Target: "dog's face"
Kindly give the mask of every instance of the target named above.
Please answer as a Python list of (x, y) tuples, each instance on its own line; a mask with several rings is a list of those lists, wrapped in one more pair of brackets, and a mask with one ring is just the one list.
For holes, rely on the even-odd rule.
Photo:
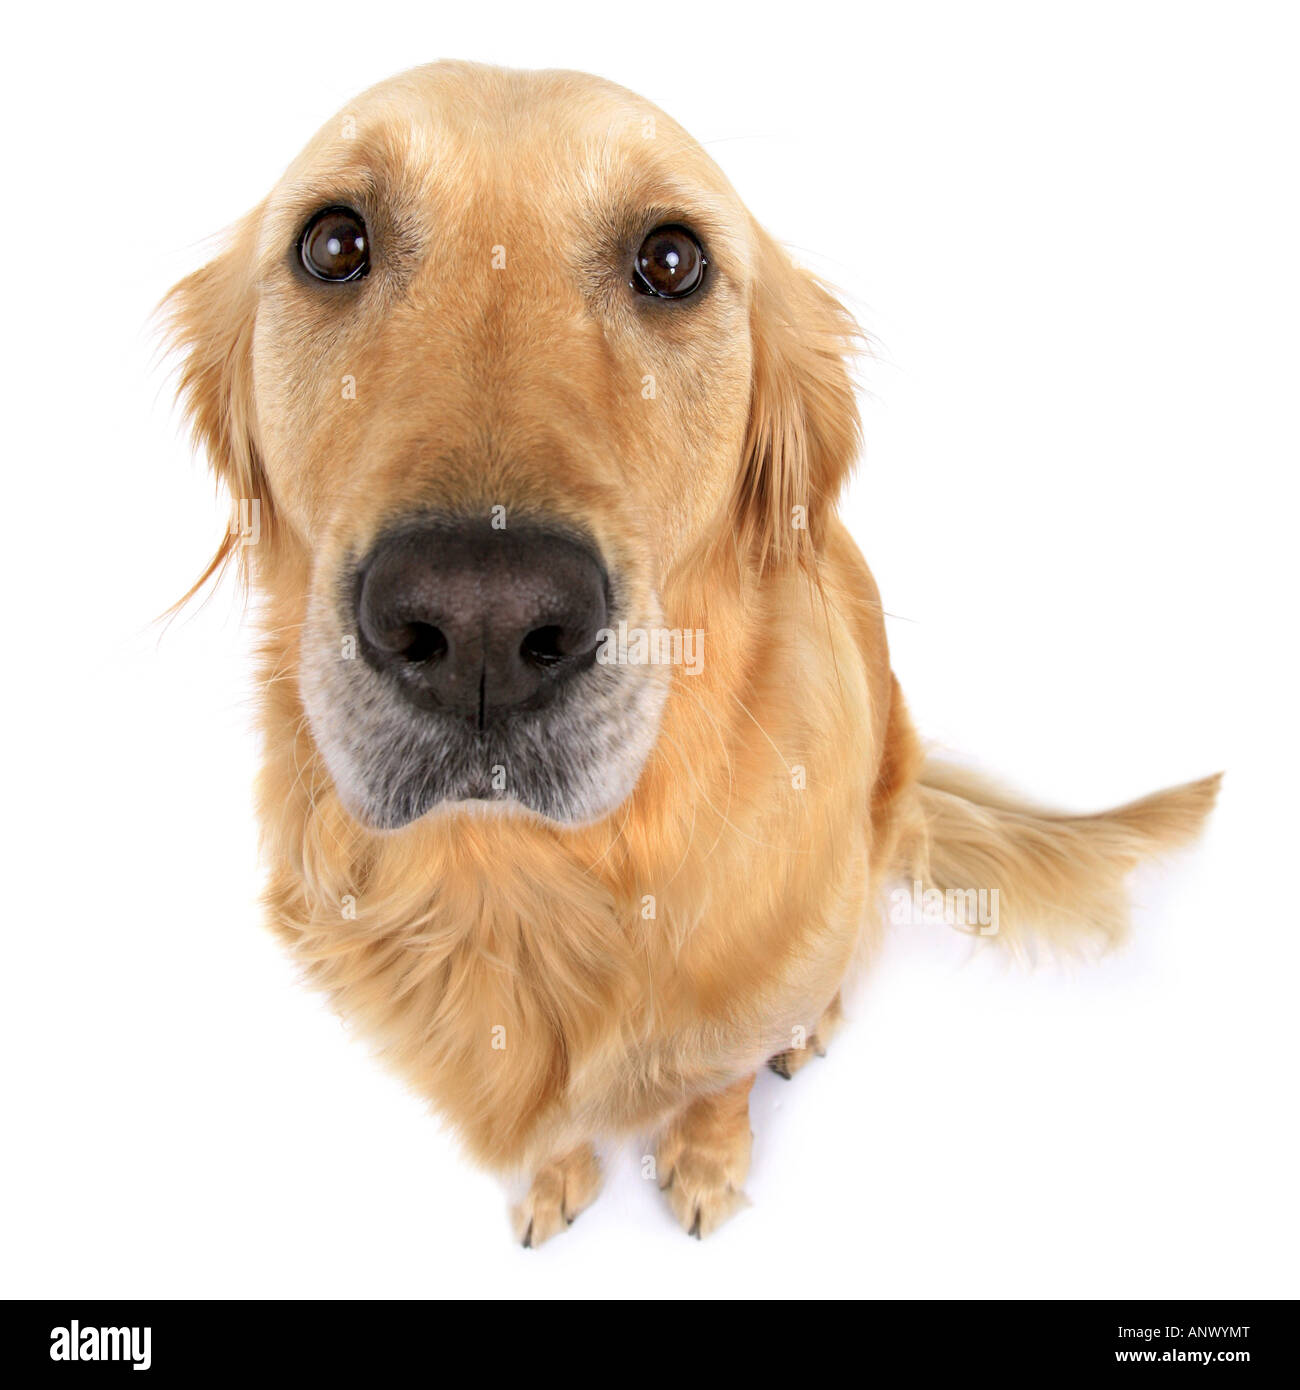
[(518, 73), (454, 64), (418, 69), (367, 93), (319, 133), (220, 259), (176, 288), (177, 337), (188, 351), (183, 384), (197, 426), (235, 498), (258, 500), (266, 555), (250, 552), (254, 582), (302, 591), (298, 684), (314, 736), (345, 805), (370, 826), (396, 828), (443, 804), (499, 803), (567, 823), (596, 819), (627, 797), (652, 746), (673, 668), (619, 659), (608, 634), (675, 627), (660, 600), (678, 574), (720, 563), (782, 564), (812, 546), (851, 456), (857, 424), (842, 356), (851, 326), (836, 304), (759, 231), (709, 157), (661, 112), (616, 87), (572, 73)]

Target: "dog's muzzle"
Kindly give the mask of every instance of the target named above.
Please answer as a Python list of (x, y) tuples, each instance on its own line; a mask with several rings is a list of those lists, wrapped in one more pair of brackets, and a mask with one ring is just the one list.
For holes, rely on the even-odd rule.
[(597, 548), (577, 530), (541, 520), (512, 520), (501, 530), (486, 520), (423, 514), (392, 527), (314, 596), (306, 624), (301, 690), (313, 733), (343, 802), (359, 819), (377, 828), (398, 829), (439, 806), (498, 803), (571, 825), (605, 815), (631, 794), (654, 743), (670, 677), (666, 667), (607, 664), (597, 658), (616, 621), (646, 619), (622, 611), (617, 576), (612, 580)]

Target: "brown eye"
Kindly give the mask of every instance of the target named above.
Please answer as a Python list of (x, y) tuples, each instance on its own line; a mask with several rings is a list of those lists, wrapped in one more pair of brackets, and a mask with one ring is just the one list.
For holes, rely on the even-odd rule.
[(315, 214), (302, 233), (299, 244), (299, 253), (303, 265), (312, 276), (323, 281), (342, 282), (361, 278), (369, 270), (369, 251), (366, 227), (360, 215), (347, 207), (330, 207)]
[(646, 238), (636, 255), (632, 279), (633, 288), (644, 294), (673, 299), (685, 297), (697, 290), (703, 281), (707, 261), (702, 247), (691, 232), (681, 226), (665, 226), (652, 231)]

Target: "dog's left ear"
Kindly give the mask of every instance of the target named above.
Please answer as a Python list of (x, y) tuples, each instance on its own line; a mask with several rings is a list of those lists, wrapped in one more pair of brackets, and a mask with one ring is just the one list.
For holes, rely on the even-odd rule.
[(772, 237), (755, 228), (757, 255), (750, 312), (753, 366), (749, 422), (736, 501), (736, 525), (743, 542), (755, 549), (761, 569), (792, 561), (811, 564), (860, 444), (860, 419), (848, 366), (862, 336), (852, 316), (812, 274), (798, 267)]
[(259, 455), (252, 387), (252, 342), (257, 306), (255, 251), (260, 208), (237, 225), (222, 254), (175, 286), (159, 306), (167, 338), (182, 359), (177, 391), (195, 436), (232, 505), (232, 522), (206, 570), (177, 608), (235, 558), (245, 578), (256, 549), (270, 540), (274, 521), (269, 492)]

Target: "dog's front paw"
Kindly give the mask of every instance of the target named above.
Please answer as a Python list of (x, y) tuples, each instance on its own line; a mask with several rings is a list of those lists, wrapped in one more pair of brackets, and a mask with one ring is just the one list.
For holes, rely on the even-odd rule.
[(687, 1233), (701, 1239), (749, 1204), (742, 1188), (749, 1166), (752, 1142), (748, 1116), (748, 1094), (753, 1082), (752, 1078), (716, 1096), (702, 1098), (691, 1105), (668, 1126), (659, 1139), (656, 1157), (657, 1178), (679, 1223)]
[(748, 1166), (747, 1154), (742, 1162), (727, 1154), (713, 1154), (690, 1148), (683, 1149), (670, 1162), (661, 1146), (659, 1157), (661, 1186), (679, 1223), (688, 1234), (700, 1238), (711, 1233), (749, 1203), (740, 1185)]
[(515, 1234), (525, 1248), (535, 1248), (566, 1229), (573, 1221), (597, 1196), (601, 1185), (600, 1164), (591, 1145), (586, 1144), (544, 1165), (534, 1176), (530, 1190), (524, 1200), (512, 1210), (511, 1217)]

